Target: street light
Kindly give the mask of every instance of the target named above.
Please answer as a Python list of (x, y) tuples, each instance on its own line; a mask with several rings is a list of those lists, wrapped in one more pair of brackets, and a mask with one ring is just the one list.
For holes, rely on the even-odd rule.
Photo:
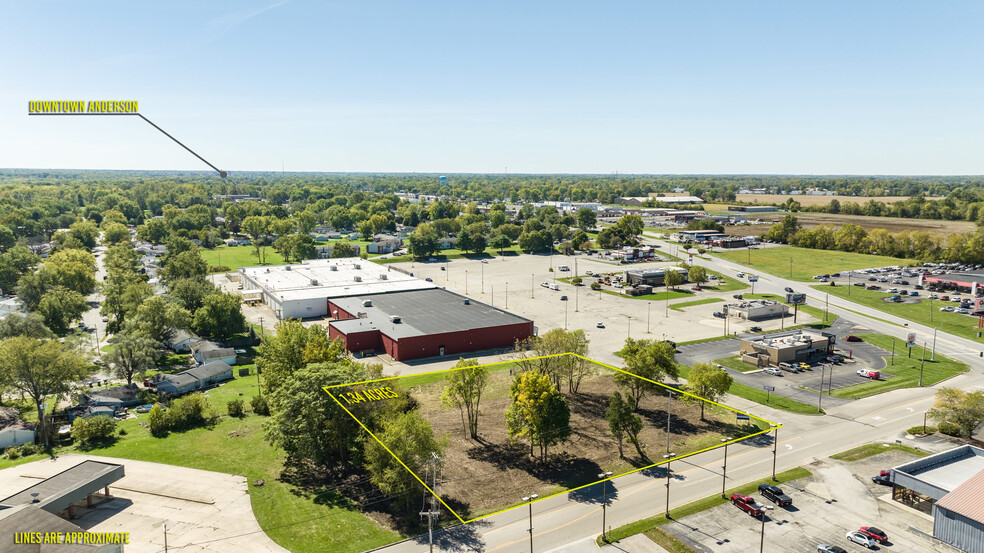
[(666, 435), (667, 433), (666, 446), (666, 450), (668, 454), (670, 450), (670, 435), (671, 431), (670, 429), (671, 417), (672, 395), (672, 391), (668, 390), (668, 397), (667, 420), (667, 428)]
[(768, 509), (769, 512), (775, 508), (771, 506), (764, 506), (761, 513), (760, 517), (762, 522), (761, 524), (760, 547), (760, 553), (763, 553), (764, 549), (764, 533), (765, 513)]
[(938, 329), (943, 325), (942, 321), (938, 326), (934, 325), (934, 332), (933, 343), (931, 361), (935, 361), (935, 353), (936, 341), (937, 333)]
[(724, 444), (724, 458), (722, 468), (722, 490), (721, 495), (722, 499), (728, 499), (725, 492), (726, 482), (727, 455), (729, 442), (732, 438), (726, 437), (719, 440)]
[(773, 456), (772, 479), (774, 481), (778, 481), (776, 477), (776, 464), (777, 456), (778, 436), (778, 432), (779, 426), (774, 426), (774, 439)]
[(528, 530), (530, 537), (530, 552), (533, 553), (533, 537), (532, 514), (532, 501), (538, 498), (538, 494), (532, 494), (529, 496), (521, 498), (525, 502), (529, 502), (529, 530)]
[(606, 517), (607, 495), (607, 479), (611, 477), (613, 473), (611, 471), (607, 471), (602, 473), (598, 474), (598, 478), (603, 479), (603, 528), (602, 537), (603, 541), (607, 541), (606, 532)]
[(670, 463), (671, 459), (675, 456), (675, 453), (669, 453), (662, 456), (663, 458), (667, 460), (665, 469), (666, 471), (666, 495), (665, 518), (670, 519), (669, 508), (669, 500), (670, 478)]

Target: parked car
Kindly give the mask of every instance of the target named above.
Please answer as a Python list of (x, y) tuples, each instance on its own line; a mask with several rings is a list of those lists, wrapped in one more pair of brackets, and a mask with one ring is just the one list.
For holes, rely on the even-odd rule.
[(878, 380), (880, 377), (880, 373), (878, 370), (868, 369), (860, 369), (856, 371), (857, 375), (862, 377), (869, 378), (873, 380)]
[(732, 504), (752, 516), (760, 516), (763, 512), (764, 508), (754, 500), (751, 496), (740, 494), (732, 494), (730, 497)]
[(848, 531), (845, 536), (847, 540), (857, 544), (865, 546), (867, 548), (871, 548), (875, 546), (875, 541), (866, 535), (858, 531)]
[(433, 279), (430, 277), (426, 277), (425, 280), (427, 282), (433, 282)]
[(863, 287), (866, 285), (862, 282), (855, 282), (851, 285), (858, 287)]
[(763, 372), (776, 376), (782, 376), (782, 372), (779, 368), (771, 366), (770, 366), (763, 368)]
[(603, 322), (599, 321), (596, 323), (596, 327), (599, 328), (605, 328), (605, 326)]
[(549, 288), (550, 284), (549, 282), (541, 282), (540, 285), (542, 287)]
[(802, 371), (799, 367), (786, 362), (780, 362), (778, 365), (781, 370), (785, 370), (789, 372), (798, 373)]
[(723, 318), (725, 317), (724, 313), (723, 313), (719, 311), (715, 311), (714, 313), (713, 311), (713, 316), (719, 318)]
[(817, 549), (817, 553), (849, 553), (844, 549), (835, 545), (823, 544), (818, 544)]
[(741, 294), (734, 294), (733, 297), (735, 299), (739, 299), (739, 300), (743, 299), (743, 295)]
[(783, 507), (792, 505), (792, 499), (782, 491), (782, 489), (776, 486), (767, 484), (760, 484), (758, 488), (761, 495), (767, 499), (780, 506)]
[(107, 316), (103, 316), (102, 318), (102, 322), (107, 323), (105, 322), (109, 322), (109, 317)]
[(872, 477), (872, 481), (877, 484), (892, 486), (891, 476), (881, 474), (876, 476)]
[(857, 336), (853, 335), (848, 335), (845, 337), (845, 341), (850, 342), (862, 342), (863, 340)]
[(752, 332), (762, 332), (762, 328), (758, 326), (753, 326), (748, 329)]
[(785, 287), (785, 292), (790, 293), (794, 293), (793, 289), (790, 287)]
[(567, 301), (568, 299), (569, 298), (565, 295), (563, 295), (560, 297), (560, 301)]
[(888, 541), (888, 537), (885, 532), (875, 527), (871, 526), (861, 526), (858, 531), (879, 543), (884, 543)]
[(691, 288), (692, 291), (702, 291), (703, 289), (701, 286), (697, 285), (693, 286)]

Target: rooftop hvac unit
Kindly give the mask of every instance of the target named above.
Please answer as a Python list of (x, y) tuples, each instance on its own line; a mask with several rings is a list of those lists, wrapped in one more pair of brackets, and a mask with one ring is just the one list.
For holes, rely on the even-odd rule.
[(353, 268), (357, 270), (361, 269), (361, 265), (359, 264), (353, 264)]
[(361, 282), (362, 280), (361, 276), (356, 275), (355, 277), (354, 275), (354, 281), (357, 282)]
[(387, 278), (388, 278), (386, 274), (380, 274), (379, 276), (380, 280), (387, 280)]
[(330, 271), (337, 271), (338, 269), (339, 268), (335, 265), (331, 265), (330, 267)]
[(312, 286), (317, 286), (319, 285), (318, 280), (314, 279), (313, 278), (310, 282)]
[(371, 307), (372, 305), (372, 301), (370, 300), (363, 300), (362, 304), (364, 308), (365, 307)]
[(470, 299), (464, 299), (463, 302), (464, 305), (470, 305)]
[(400, 323), (401, 321), (401, 317), (396, 315), (391, 315), (390, 317), (390, 321), (393, 323)]

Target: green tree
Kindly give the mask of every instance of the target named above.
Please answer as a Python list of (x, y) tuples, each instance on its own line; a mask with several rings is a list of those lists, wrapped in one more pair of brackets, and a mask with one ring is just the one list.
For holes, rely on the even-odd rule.
[(984, 391), (968, 392), (957, 388), (943, 387), (937, 391), (935, 404), (928, 412), (929, 418), (938, 423), (947, 423), (956, 425), (960, 430), (962, 435), (966, 437), (972, 436), (977, 427), (984, 421)]
[[(87, 373), (83, 360), (78, 354), (68, 350), (57, 340), (44, 340), (22, 336), (17, 336), (0, 341), (0, 382), (6, 382), (15, 389), (30, 397), (35, 405), (39, 420), (44, 420), (43, 407), (45, 400), (50, 396), (68, 393), (72, 384), (85, 377)], [(42, 430), (47, 446), (49, 432)]]
[(347, 243), (339, 242), (333, 245), (331, 254), (330, 258), (343, 258), (354, 257), (356, 256), (355, 251), (351, 244)]
[(539, 445), (540, 461), (546, 460), (549, 446), (558, 444), (567, 440), (571, 434), (570, 423), (570, 409), (565, 399), (553, 384), (548, 375), (535, 371), (523, 371), (515, 378), (511, 386), (510, 393), (512, 401), (505, 414), (510, 437), (526, 437), (530, 444), (530, 455), (534, 457), (534, 447)]
[(578, 210), (576, 217), (578, 227), (583, 230), (586, 230), (595, 226), (597, 219), (595, 211), (594, 211), (589, 208), (583, 207)]
[(113, 347), (107, 355), (107, 361), (112, 365), (114, 373), (117, 377), (126, 379), (127, 384), (131, 384), (135, 375), (140, 376), (154, 366), (157, 358), (158, 342), (138, 331), (125, 331), (115, 335), (109, 340)]
[(264, 216), (251, 215), (245, 218), (242, 224), (242, 228), (250, 238), (250, 243), (253, 249), (253, 254), (261, 265), (266, 263), (267, 238), (269, 233), (270, 219)]
[(642, 429), (644, 421), (632, 412), (632, 405), (636, 403), (630, 394), (627, 401), (623, 399), (621, 394), (616, 391), (611, 397), (605, 415), (612, 436), (618, 441), (619, 457), (624, 459), (623, 442), (626, 438), (635, 448), (641, 459), (645, 460), (649, 459), (642, 449), (638, 436)]
[(277, 323), (275, 333), (264, 337), (259, 347), (256, 363), (263, 370), (263, 383), (265, 391), (272, 393), (282, 385), (292, 379), (293, 374), (311, 363), (334, 363), (344, 355), (344, 348), (341, 340), (328, 341), (326, 329), (320, 325), (304, 326), (298, 319), (288, 319)]
[(116, 244), (130, 242), (130, 237), (129, 230), (123, 224), (117, 223), (111, 223), (111, 224), (104, 226), (102, 240), (104, 244)]
[(417, 411), (413, 410), (382, 421), (379, 441), (388, 445), (389, 451), (374, 440), (367, 440), (365, 450), (365, 468), (369, 474), (370, 480), (383, 494), (395, 496), (397, 506), (405, 506), (409, 509), (412, 505), (413, 490), (420, 490), (412, 473), (420, 473), (425, 463), (434, 457), (441, 458), (447, 442), (435, 438), (431, 425)]
[(710, 363), (695, 363), (687, 378), (688, 387), (690, 392), (702, 399), (690, 398), (700, 403), (701, 411), (701, 421), (705, 420), (705, 408), (706, 400), (715, 402), (723, 396), (731, 386), (733, 379), (723, 368), (719, 368)]
[(664, 281), (664, 285), (668, 288), (674, 288), (683, 282), (683, 278), (681, 274), (676, 270), (672, 267), (667, 267), (665, 270)]
[(74, 441), (81, 449), (86, 450), (98, 444), (107, 442), (114, 438), (117, 424), (115, 419), (107, 416), (95, 416), (91, 417), (79, 417), (74, 420), (71, 427), (71, 435)]
[(59, 251), (51, 255), (45, 262), (41, 272), (48, 272), (52, 277), (53, 282), (84, 295), (92, 293), (96, 286), (95, 274), (96, 266), (95, 257), (90, 253), (80, 250), (71, 249)]
[(54, 333), (45, 326), (43, 317), (36, 313), (28, 313), (24, 315), (12, 313), (0, 318), (0, 339), (9, 338), (15, 336), (23, 336), (41, 339), (54, 337)]
[(695, 265), (688, 268), (688, 280), (698, 285), (704, 284), (708, 279), (707, 271), (704, 267)]
[(638, 410), (639, 403), (644, 396), (662, 388), (658, 383), (667, 378), (676, 380), (678, 376), (678, 370), (674, 359), (676, 350), (667, 342), (663, 341), (627, 338), (624, 346), (618, 353), (625, 364), (624, 372), (617, 372), (613, 378), (616, 384), (626, 389), (634, 399), (633, 410)]
[(171, 233), (171, 227), (162, 219), (150, 219), (143, 225), (137, 227), (137, 236), (141, 239), (156, 244), (164, 243), (169, 237)]
[(91, 251), (96, 245), (99, 230), (96, 223), (91, 221), (87, 221), (79, 220), (69, 226), (69, 236), (80, 242), (86, 249)]
[(512, 242), (509, 237), (502, 234), (497, 234), (490, 239), (489, 246), (500, 251), (500, 256), (504, 255), (504, 250), (512, 245)]
[(457, 236), (455, 244), (457, 248), (461, 250), (467, 254), (473, 249), (473, 242), (471, 233), (466, 229), (462, 229)]
[[(444, 406), (448, 408), (457, 407), (461, 413), (463, 425), (473, 440), (478, 438), (479, 407), (482, 394), (488, 386), (489, 371), (486, 367), (480, 366), (476, 360), (470, 360), (460, 359), (452, 371), (445, 378), (445, 383), (441, 399)], [(467, 425), (464, 421), (467, 413)]]
[(219, 340), (225, 340), (246, 330), (246, 322), (240, 308), (240, 299), (237, 295), (226, 293), (216, 293), (205, 296), (201, 307), (194, 312), (193, 327), (196, 333), (202, 336), (212, 337)]
[(192, 322), (192, 313), (174, 301), (159, 295), (155, 295), (145, 298), (137, 309), (132, 321), (139, 331), (156, 342), (161, 343), (171, 338), (176, 330), (183, 329), (190, 327)]
[(206, 280), (198, 278), (187, 278), (174, 281), (168, 282), (168, 289), (169, 295), (177, 301), (180, 306), (193, 313), (203, 305), (204, 298), (209, 295), (215, 293), (216, 287)]
[(312, 259), (315, 255), (315, 247), (314, 240), (309, 234), (302, 234), (292, 233), (279, 236), (273, 244), (274, 250), (281, 254), (287, 263), (293, 262), (299, 262), (305, 259)]
[(175, 255), (169, 254), (165, 265), (161, 271), (161, 276), (164, 281), (168, 283), (178, 280), (190, 278), (204, 278), (208, 273), (208, 265), (201, 256), (200, 252), (196, 249), (184, 251)]
[(58, 286), (44, 293), (37, 307), (37, 312), (43, 317), (45, 325), (58, 335), (65, 335), (69, 330), (73, 321), (81, 317), (88, 307), (85, 297), (73, 290)]

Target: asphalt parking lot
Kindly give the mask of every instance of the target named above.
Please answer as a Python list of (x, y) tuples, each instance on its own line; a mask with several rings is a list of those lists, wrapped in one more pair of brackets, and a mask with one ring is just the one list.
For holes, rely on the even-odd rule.
[[(876, 526), (888, 534), (889, 542), (871, 550), (910, 552), (931, 550), (928, 542), (908, 530), (909, 525), (931, 533), (932, 519), (928, 516), (892, 502), (890, 498), (890, 488), (871, 483), (870, 477), (881, 469), (898, 465), (914, 458), (909, 454), (893, 451), (856, 462), (848, 463), (827, 459), (816, 462), (807, 467), (814, 474), (811, 478), (789, 482), (780, 487), (793, 499), (793, 506), (781, 509), (757, 493), (752, 495), (760, 504), (776, 507), (765, 516), (765, 551), (815, 553), (817, 544), (824, 543), (841, 546), (849, 552), (866, 551), (862, 546), (847, 542), (845, 532), (864, 526)], [(667, 531), (700, 551), (719, 553), (756, 551), (761, 535), (762, 525), (759, 518), (754, 518), (728, 503), (663, 526)]]

